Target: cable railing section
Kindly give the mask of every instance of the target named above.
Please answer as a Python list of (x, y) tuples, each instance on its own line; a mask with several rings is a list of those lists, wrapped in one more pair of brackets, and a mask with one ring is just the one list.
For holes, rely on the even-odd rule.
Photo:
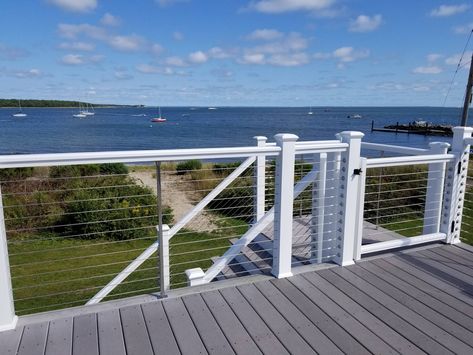
[(258, 136), (254, 147), (26, 155), (0, 156), (0, 282), (0, 302), (0, 330), (15, 323), (15, 316), (88, 304), (149, 293), (164, 297), (175, 289), (249, 275), (264, 274), (281, 278), (290, 276), (297, 267), (323, 263), (351, 264), (363, 255), (422, 243), (438, 241), (454, 243), (472, 238), (469, 233), (473, 220), (472, 167), (468, 168), (472, 128), (456, 127), (451, 147), (445, 143), (431, 143), (430, 150), (362, 142), (363, 133), (349, 131), (338, 134), (336, 140), (298, 142), (298, 137), (290, 134), (276, 134), (274, 144)]

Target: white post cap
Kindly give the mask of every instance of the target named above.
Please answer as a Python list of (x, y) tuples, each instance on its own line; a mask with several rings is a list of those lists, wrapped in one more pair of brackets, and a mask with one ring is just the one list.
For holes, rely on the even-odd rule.
[(282, 133), (274, 135), (274, 139), (275, 139), (277, 143), (288, 142), (294, 142), (298, 140), (299, 138), (297, 135), (289, 133)]

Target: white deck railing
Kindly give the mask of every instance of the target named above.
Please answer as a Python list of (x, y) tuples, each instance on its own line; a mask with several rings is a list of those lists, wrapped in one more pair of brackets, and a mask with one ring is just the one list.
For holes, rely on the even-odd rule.
[[(149, 239), (149, 245), (128, 261), (112, 262), (103, 265), (123, 265), (110, 274), (94, 276), (108, 278), (108, 283), (88, 291), (94, 294), (86, 303), (91, 304), (99, 302), (127, 283), (130, 275), (153, 267), (142, 268), (153, 258), (158, 258), (156, 282), (163, 297), (177, 283), (173, 281), (173, 237), (179, 236), (179, 246), (202, 243), (202, 248), (193, 252), (203, 254), (202, 260), (209, 260), (205, 253), (216, 251), (216, 257), (210, 266), (188, 268), (185, 272), (189, 286), (215, 281), (242, 254), (250, 252), (247, 247), (270, 228), (271, 237), (258, 247), (270, 257), (271, 273), (278, 278), (292, 276), (292, 268), (301, 263), (332, 261), (342, 265), (352, 264), (366, 254), (400, 247), (441, 240), (448, 243), (459, 242), (462, 213), (472, 129), (455, 127), (451, 152), (447, 153), (449, 144), (433, 143), (430, 149), (423, 149), (362, 142), (363, 134), (359, 132), (343, 132), (337, 135), (338, 140), (298, 142), (298, 136), (283, 134), (275, 136), (276, 143), (268, 143), (266, 137), (256, 137), (257, 145), (253, 147), (113, 152), (21, 155), (0, 156), (0, 169), (26, 168), (111, 163), (156, 163), (157, 215), (136, 215), (136, 219), (157, 217), (155, 240)], [(223, 159), (240, 159), (242, 163), (220, 175), (216, 181), (201, 190), (202, 198), (168, 228), (163, 221), (163, 195), (167, 190), (161, 179), (161, 163), (188, 160), (192, 159), (208, 160)], [(421, 166), (426, 173), (401, 182), (411, 184), (419, 182), (419, 189), (425, 189), (422, 197), (407, 205), (402, 197), (391, 197), (393, 201), (402, 201), (400, 206), (412, 213), (422, 212), (422, 218), (415, 217), (415, 228), (421, 223), (422, 231), (416, 235), (407, 235), (388, 225), (411, 222), (400, 217), (404, 212), (390, 213), (394, 205), (386, 207), (380, 206), (382, 185), (400, 183), (393, 178), (383, 182), (382, 168)], [(42, 229), (38, 227), (9, 229), (8, 224), (12, 218), (5, 218), (3, 200), (10, 195), (34, 193), (26, 187), (26, 182), (34, 183), (35, 179), (26, 180), (24, 189), (6, 193), (0, 201), (0, 330), (14, 327), (16, 320), (15, 303), (11, 269), (7, 243), (16, 241), (9, 233)], [(195, 228), (195, 219), (210, 212), (221, 220), (250, 221), (237, 226), (221, 224), (212, 228), (220, 228), (219, 232), (197, 233), (203, 229)], [(300, 201), (299, 224), (308, 220), (307, 238), (298, 239), (307, 254), (302, 257), (293, 252), (293, 233), (295, 220), (294, 199)], [(377, 205), (376, 226), (378, 235), (398, 237), (364, 244), (366, 225), (373, 218), (365, 215), (373, 211), (366, 204)], [(235, 198), (253, 202), (238, 204), (239, 212), (222, 217), (222, 213), (236, 207), (228, 204), (229, 199), (220, 197), (230, 189), (246, 189)], [(238, 231), (237, 240), (227, 247), (213, 245), (226, 230)], [(364, 149), (401, 154), (394, 157), (365, 158), (362, 153)], [(76, 239), (74, 228), (76, 224), (41, 227), (53, 231), (60, 227), (68, 229), (68, 238)], [(196, 264), (183, 260), (191, 251), (177, 253), (179, 270), (186, 265)], [(368, 172), (378, 172), (377, 191), (373, 191)], [(185, 236), (190, 230), (197, 239), (186, 241)], [(34, 266), (45, 262), (32, 261), (18, 265)], [(397, 189), (390, 189), (390, 193), (409, 190), (404, 185)], [(295, 170), (297, 163), (303, 168), (298, 176)], [(67, 290), (41, 297), (67, 294)], [(89, 225), (107, 221), (78, 222)], [(304, 157), (309, 162), (298, 163), (298, 157)], [(18, 289), (37, 287), (21, 284)], [(88, 185), (78, 188), (74, 185), (75, 190), (89, 189)], [(56, 191), (52, 183), (46, 192)], [(240, 264), (246, 274), (252, 270)], [(34, 296), (20, 299), (28, 303)], [(42, 271), (38, 273), (44, 275), (56, 271)], [(253, 178), (248, 180), (248, 171), (252, 171)], [(33, 250), (20, 254), (25, 258)], [(67, 283), (68, 279), (49, 283)], [(200, 183), (204, 186), (208, 179), (201, 179)], [(101, 190), (110, 186), (93, 186)], [(48, 213), (44, 218), (52, 218), (53, 214)], [(378, 211), (388, 211), (380, 217)], [(376, 194), (377, 199), (366, 198)], [(37, 204), (54, 204), (42, 201)], [(133, 208), (125, 205), (121, 209)], [(96, 232), (88, 232), (88, 237)]]

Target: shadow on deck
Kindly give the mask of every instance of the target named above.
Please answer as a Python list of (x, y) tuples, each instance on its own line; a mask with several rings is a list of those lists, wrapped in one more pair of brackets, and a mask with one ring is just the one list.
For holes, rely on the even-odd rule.
[(312, 353), (335, 354), (401, 353), (406, 354), (473, 354), (473, 248), (465, 245), (449, 246), (436, 244), (426, 247), (370, 258), (348, 267), (320, 265), (289, 278), (279, 280), (263, 275), (224, 281), (173, 292), (168, 299), (160, 300), (150, 296), (43, 314), (21, 318), (15, 330), (0, 333), (0, 354), (48, 354), (55, 355), (78, 354), (200, 354), (259, 354), (308, 354)]

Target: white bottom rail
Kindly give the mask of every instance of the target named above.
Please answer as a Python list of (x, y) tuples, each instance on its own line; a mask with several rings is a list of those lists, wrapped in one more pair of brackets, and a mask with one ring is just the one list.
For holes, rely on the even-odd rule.
[(431, 234), (427, 234), (414, 237), (408, 237), (401, 239), (396, 239), (382, 242), (378, 242), (361, 246), (361, 254), (365, 254), (403, 247), (421, 244), (436, 241), (446, 241), (446, 233), (433, 233)]

